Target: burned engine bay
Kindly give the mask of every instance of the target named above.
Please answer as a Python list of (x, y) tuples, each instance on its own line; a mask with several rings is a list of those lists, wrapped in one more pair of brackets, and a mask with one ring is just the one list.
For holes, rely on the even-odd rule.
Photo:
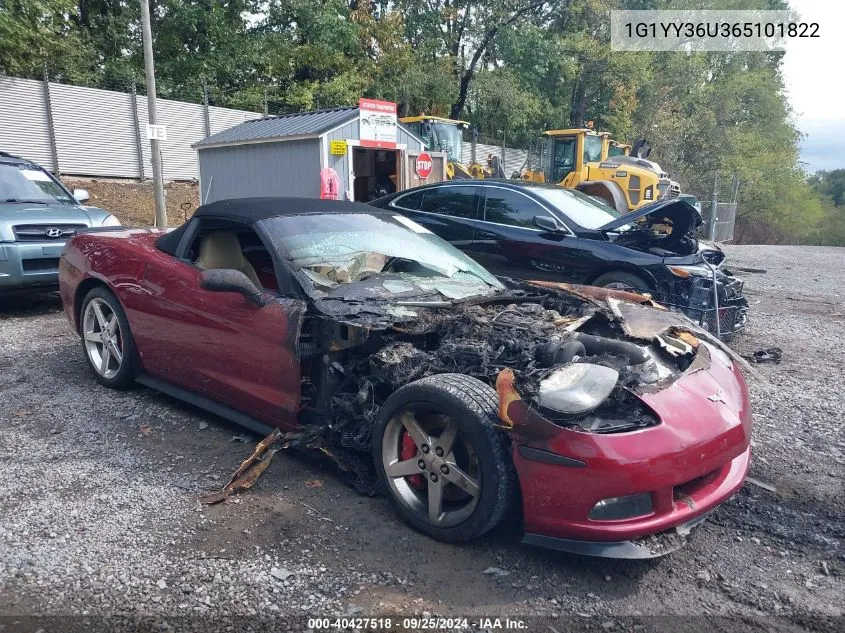
[[(359, 319), (338, 320), (314, 310), (305, 316), (298, 345), (302, 376), (301, 422), (308, 431), (291, 440), (294, 447), (317, 449), (333, 458), (361, 492), (371, 492), (374, 481), (366, 471), (371, 468), (371, 431), (382, 404), (397, 388), (426, 376), (445, 373), (465, 373), (493, 387), (501, 370), (511, 369), (519, 395), (557, 425), (592, 433), (620, 433), (658, 424), (658, 418), (636, 394), (663, 389), (694, 364), (710, 361), (706, 351), (692, 333), (677, 325), (684, 323), (679, 315), (655, 308), (648, 297), (619, 291), (576, 286), (568, 287), (584, 295), (564, 291), (565, 284), (506, 282), (505, 292), (479, 299), (450, 303), (447, 310), (422, 301), (415, 307), (407, 306), (400, 320), (383, 311), (383, 319), (373, 319), (377, 310), (371, 303)], [(567, 403), (555, 399), (571, 385), (583, 380), (587, 371), (594, 401), (584, 402), (583, 394), (574, 393)], [(626, 333), (621, 324), (622, 308), (631, 322)]]

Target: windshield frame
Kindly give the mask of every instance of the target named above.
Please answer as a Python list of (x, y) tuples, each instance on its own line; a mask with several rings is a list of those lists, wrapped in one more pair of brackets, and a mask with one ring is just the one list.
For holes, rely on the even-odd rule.
[[(0, 161), (0, 179), (4, 168), (15, 169), (20, 172), (25, 171), (39, 172), (40, 175), (47, 176), (42, 182), (48, 182), (56, 187), (67, 196), (67, 199), (60, 198), (43, 190), (39, 185), (35, 185), (41, 192), (42, 196), (38, 198), (29, 196), (22, 196), (21, 201), (36, 204), (63, 204), (73, 206), (80, 206), (80, 203), (74, 198), (72, 193), (57, 179), (49, 172), (38, 165), (24, 160), (15, 161), (17, 160), (7, 161)], [(6, 196), (3, 196), (0, 203), (14, 204), (14, 202), (6, 202)], [(22, 176), (25, 180), (27, 176)]]

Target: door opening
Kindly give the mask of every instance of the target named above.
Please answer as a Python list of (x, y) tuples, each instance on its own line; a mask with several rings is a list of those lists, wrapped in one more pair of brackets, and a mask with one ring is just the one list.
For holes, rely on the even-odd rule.
[(396, 191), (400, 188), (399, 173), (399, 152), (395, 150), (387, 150), (355, 147), (352, 155), (353, 183), (352, 191), (354, 200), (365, 202), (387, 195)]

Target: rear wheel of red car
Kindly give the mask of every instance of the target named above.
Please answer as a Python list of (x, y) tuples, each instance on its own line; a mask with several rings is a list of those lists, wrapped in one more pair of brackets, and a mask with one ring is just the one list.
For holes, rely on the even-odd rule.
[(497, 423), (497, 394), (491, 387), (471, 377), (458, 374), (442, 374), (421, 379), (402, 387), (389, 397), (381, 409), (373, 434), (374, 458), (379, 477), (399, 515), (413, 527), (437, 539), (450, 542), (471, 541), (490, 531), (500, 523), (517, 493), (516, 479), (509, 453), (509, 439), (493, 426)]
[(117, 389), (123, 389), (133, 385), (135, 376), (134, 359), (134, 344), (126, 315), (116, 296), (109, 290), (101, 285), (92, 289), (83, 299), (80, 315), (80, 329), (83, 351), (97, 381), (104, 386)]

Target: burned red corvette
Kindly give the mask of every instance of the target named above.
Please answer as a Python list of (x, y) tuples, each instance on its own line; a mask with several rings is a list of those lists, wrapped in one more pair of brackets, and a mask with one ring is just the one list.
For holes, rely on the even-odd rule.
[(384, 490), (405, 522), (439, 540), (470, 541), (495, 528), (509, 512), (521, 509), (526, 542), (581, 553), (621, 557), (654, 557), (678, 547), (691, 526), (738, 490), (748, 470), (751, 415), (739, 359), (714, 338), (639, 294), (551, 283), (501, 281), (411, 219), (353, 203), (301, 199), (253, 198), (202, 205), (188, 223), (171, 232), (129, 229), (83, 232), (70, 240), (60, 263), (61, 295), (68, 318), (81, 338), (85, 356), (100, 384), (120, 389), (137, 381), (258, 431), (282, 430), (286, 447), (316, 450), (334, 460), (360, 491)]

